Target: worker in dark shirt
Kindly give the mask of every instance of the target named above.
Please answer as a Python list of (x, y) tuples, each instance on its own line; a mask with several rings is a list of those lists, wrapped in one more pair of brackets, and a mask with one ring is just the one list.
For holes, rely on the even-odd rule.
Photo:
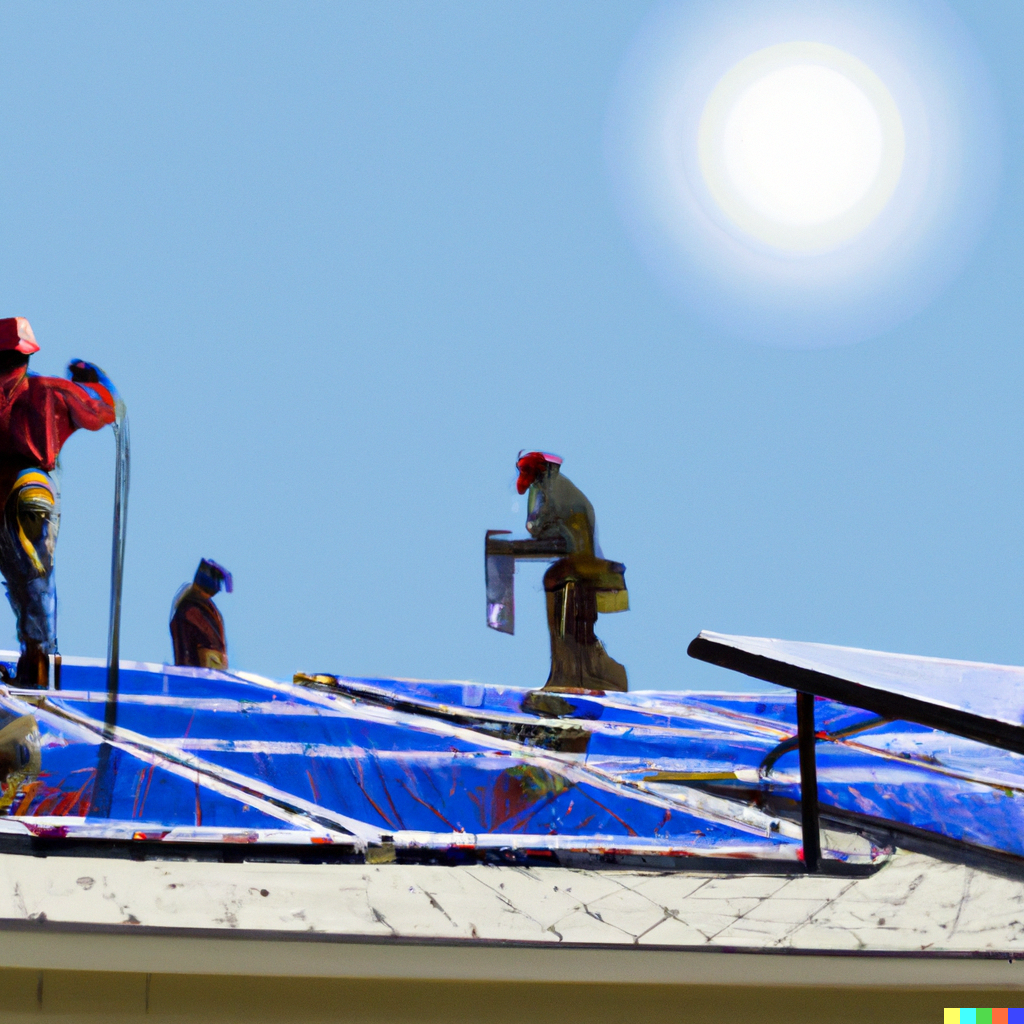
[(567, 553), (547, 570), (544, 580), (551, 647), (551, 668), (545, 690), (587, 689), (626, 692), (628, 684), (626, 668), (608, 655), (594, 631), (598, 614), (628, 610), (628, 594), (624, 578), (624, 565), (604, 559), (596, 539), (596, 519), (592, 503), (561, 471), (562, 458), (543, 452), (527, 452), (517, 460), (519, 494), (529, 492), (526, 528), (534, 540), (563, 538)]
[(211, 599), (223, 586), (226, 592), (232, 592), (233, 584), (231, 573), (212, 560), (202, 559), (192, 582), (183, 586), (173, 600), (170, 625), (175, 665), (227, 670), (228, 664), (223, 617)]
[(98, 430), (114, 421), (119, 394), (100, 368), (78, 359), (68, 365), (70, 381), (28, 373), (29, 356), (39, 349), (28, 321), (20, 316), (0, 320), (0, 500), (4, 516), (0, 528), (0, 568), (15, 617), (21, 650), (15, 682), (22, 687), (47, 687), (49, 675), (49, 656), (57, 653), (56, 624), (56, 596), (53, 578), (54, 552), (59, 525), (59, 490), (53, 474), (62, 445), (76, 429)]

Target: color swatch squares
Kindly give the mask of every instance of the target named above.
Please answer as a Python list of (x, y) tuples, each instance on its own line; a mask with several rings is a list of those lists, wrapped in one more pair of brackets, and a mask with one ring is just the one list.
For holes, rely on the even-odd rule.
[(1024, 1008), (944, 1008), (943, 1024), (1024, 1024)]

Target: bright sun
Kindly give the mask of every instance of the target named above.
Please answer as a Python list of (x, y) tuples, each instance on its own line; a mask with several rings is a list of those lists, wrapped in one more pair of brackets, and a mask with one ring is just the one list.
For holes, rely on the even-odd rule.
[(731, 221), (746, 233), (778, 249), (799, 252), (830, 250), (864, 230), (885, 207), (899, 180), (904, 154), (903, 126), (897, 107), (885, 86), (866, 65), (845, 52), (823, 44), (795, 42), (762, 49), (739, 62), (715, 85), (698, 128), (701, 169), (710, 193)]

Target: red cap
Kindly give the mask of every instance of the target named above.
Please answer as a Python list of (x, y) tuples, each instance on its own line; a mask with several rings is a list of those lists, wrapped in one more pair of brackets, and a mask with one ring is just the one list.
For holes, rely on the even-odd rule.
[(519, 494), (524, 494), (532, 484), (538, 475), (545, 471), (548, 465), (561, 465), (563, 461), (561, 457), (548, 453), (535, 451), (526, 453), (521, 452), (517, 461), (516, 466), (520, 473), (517, 483), (517, 490)]
[(29, 322), (24, 317), (13, 317), (0, 320), (0, 350), (11, 350), (29, 355), (40, 350), (36, 341)]

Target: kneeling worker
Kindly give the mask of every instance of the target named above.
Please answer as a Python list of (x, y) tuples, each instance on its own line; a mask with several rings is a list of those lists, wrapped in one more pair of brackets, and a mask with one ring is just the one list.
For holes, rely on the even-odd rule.
[(554, 563), (543, 576), (551, 647), (551, 667), (545, 690), (586, 689), (625, 692), (628, 688), (626, 668), (609, 656), (593, 630), (599, 613), (623, 611), (629, 609), (623, 564), (604, 559), (596, 541), (596, 519), (593, 506), (580, 489), (561, 473), (561, 457), (537, 451), (519, 455), (517, 492), (529, 492), (526, 528), (534, 540), (562, 538), (567, 555)]
[(227, 593), (232, 593), (233, 585), (231, 573), (212, 560), (202, 559), (191, 584), (184, 584), (173, 600), (170, 625), (175, 665), (227, 670), (228, 664), (223, 617), (211, 599), (223, 587)]
[(55, 547), (59, 524), (59, 489), (53, 475), (63, 443), (79, 427), (94, 431), (114, 422), (118, 392), (100, 368), (77, 359), (68, 365), (70, 381), (28, 373), (29, 356), (40, 350), (27, 319), (20, 317), (0, 319), (0, 501), (4, 510), (0, 529), (0, 568), (17, 622), (17, 633), (21, 648), (15, 682), (19, 687), (44, 688), (48, 685), (50, 655), (57, 654), (56, 621), (56, 596), (53, 578)]

